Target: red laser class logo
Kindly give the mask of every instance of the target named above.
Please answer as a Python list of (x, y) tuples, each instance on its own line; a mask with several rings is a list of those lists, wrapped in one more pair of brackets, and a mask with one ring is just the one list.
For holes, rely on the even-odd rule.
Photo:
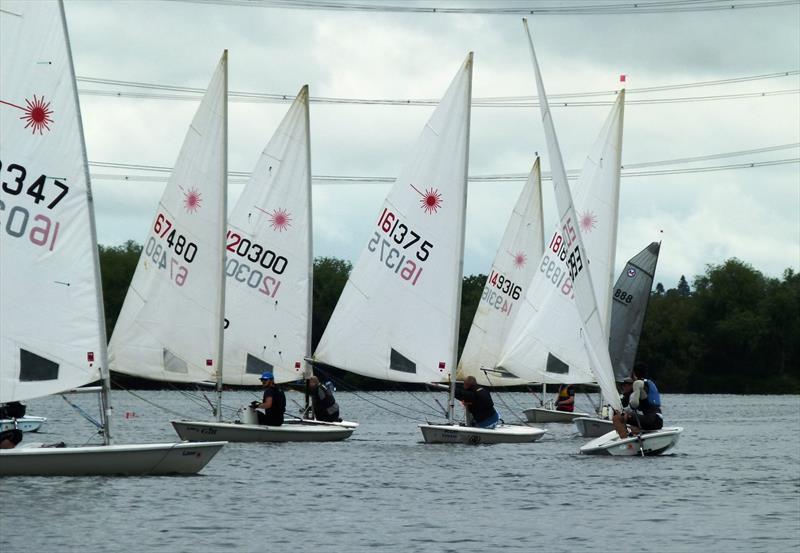
[(579, 218), (579, 222), (581, 230), (585, 232), (589, 232), (595, 228), (596, 228), (598, 220), (596, 215), (592, 212), (587, 210)]
[(183, 204), (187, 213), (196, 213), (202, 205), (202, 194), (195, 188), (190, 188), (186, 190), (179, 186), (184, 195)]
[(53, 112), (50, 108), (50, 102), (45, 102), (44, 95), (40, 98), (34, 94), (33, 100), (25, 99), (26, 105), (25, 107), (1, 100), (0, 103), (23, 111), (25, 113), (18, 118), (26, 122), (24, 129), (31, 128), (33, 134), (39, 133), (41, 136), (44, 130), (51, 131), (50, 126), (54, 121), (51, 116)]
[(270, 223), (273, 230), (280, 232), (287, 230), (291, 223), (291, 214), (285, 209), (281, 208), (277, 208), (268, 214)]
[(422, 209), (428, 214), (437, 213), (443, 203), (442, 196), (436, 188), (432, 188), (426, 189), (424, 193), (422, 192), (412, 184), (409, 185), (423, 198), (420, 201)]
[(515, 267), (520, 270), (524, 268), (527, 262), (527, 257), (525, 253), (520, 251), (516, 253), (507, 252), (512, 256), (514, 260), (513, 262)]
[(291, 214), (289, 211), (283, 208), (277, 208), (271, 211), (267, 211), (257, 206), (253, 206), (259, 211), (267, 215), (270, 225), (274, 231), (282, 232), (290, 227), (292, 219)]

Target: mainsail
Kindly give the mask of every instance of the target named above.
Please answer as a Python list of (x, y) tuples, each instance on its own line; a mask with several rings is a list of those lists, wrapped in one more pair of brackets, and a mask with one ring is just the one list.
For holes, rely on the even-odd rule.
[(496, 386), (525, 384), (525, 381), (498, 367), (500, 359), (501, 348), (519, 311), (519, 306), (524, 301), (532, 278), (536, 274), (543, 251), (543, 227), (540, 162), (538, 156), (517, 200), (491, 267), (471, 326), (459, 364), (458, 378), (462, 379), (469, 375), (474, 376), (480, 384)]
[(609, 346), (610, 357), (617, 382), (631, 376), (655, 272), (661, 243), (653, 242), (629, 260), (616, 282), (612, 295), (611, 332)]
[(307, 85), (300, 92), (263, 152), (249, 181), (230, 216), (226, 245), (226, 272), (227, 276), (224, 383), (255, 385), (264, 370), (273, 370), (277, 383), (295, 380), (303, 376), (303, 359), (310, 354), (310, 299), (313, 264), (311, 253), (312, 224), (311, 219), (311, 190), (308, 100)]
[[(531, 55), (535, 73), (542, 117), (551, 164), (553, 180), (559, 215), (559, 230), (553, 235), (546, 248), (550, 253), (554, 264), (569, 281), (582, 326), (582, 341), (590, 361), (590, 365), (604, 396), (616, 410), (621, 410), (621, 405), (614, 381), (614, 377), (608, 351), (608, 336), (604, 330), (604, 324), (598, 306), (586, 249), (583, 241), (580, 223), (575, 210), (542, 79), (526, 20), (523, 20), (529, 41)], [(552, 287), (556, 288), (565, 285), (551, 280)]]
[(0, 284), (0, 402), (23, 400), (64, 391), (100, 379), (100, 367), (106, 368), (105, 336), (92, 199), (75, 80), (62, 9), (57, 2), (4, 1), (0, 10), (0, 179), (3, 183), (0, 198)]
[(447, 380), (455, 362), (461, 289), (471, 93), (472, 57), (470, 53), (426, 125), (401, 173), (374, 219), (374, 228), (351, 274), (315, 353), (315, 360), (368, 376), (396, 381), (425, 382)]
[[(520, 302), (518, 315), (503, 347), (501, 367), (523, 378), (523, 382), (574, 383), (594, 382), (594, 378), (581, 335), (582, 324), (575, 303), (571, 280), (552, 250), (553, 246), (562, 239), (560, 225), (551, 233), (547, 250), (535, 263), (536, 271), (524, 301)], [(572, 188), (580, 231), (587, 250), (588, 262), (591, 266), (595, 295), (605, 335), (609, 317), (606, 313), (611, 303), (611, 279), (615, 256), (618, 218), (619, 189), (624, 98), (624, 90), (619, 95), (609, 114), (597, 139), (585, 161), (580, 178)]]
[(219, 63), (206, 93), (193, 119), (145, 240), (142, 252), (109, 345), (111, 368), (115, 371), (156, 380), (194, 382), (211, 379), (219, 366), (224, 297), (223, 274), (224, 225), (226, 220), (227, 78), (227, 51)]

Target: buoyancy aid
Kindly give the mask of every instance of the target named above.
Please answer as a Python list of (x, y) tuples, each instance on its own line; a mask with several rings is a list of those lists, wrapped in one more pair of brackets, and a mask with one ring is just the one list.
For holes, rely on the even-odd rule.
[(331, 416), (335, 414), (338, 416), (339, 407), (332, 393), (323, 385), (319, 384), (312, 396), (312, 401), (314, 409), (315, 415), (320, 418), (326, 415)]
[[(558, 400), (563, 401), (570, 398), (570, 397), (574, 397), (574, 392), (570, 395), (570, 386), (564, 386), (559, 389), (558, 394)], [(574, 402), (571, 404), (558, 404), (556, 408), (559, 411), (570, 412), (574, 412)]]

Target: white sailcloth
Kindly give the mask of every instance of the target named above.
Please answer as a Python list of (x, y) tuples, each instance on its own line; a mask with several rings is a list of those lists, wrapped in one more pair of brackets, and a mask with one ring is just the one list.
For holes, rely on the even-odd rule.
[(0, 7), (0, 179), (2, 183), (0, 207), (0, 403), (49, 395), (100, 379), (100, 366), (105, 367), (105, 335), (91, 194), (74, 75), (62, 8), (54, 1), (25, 2), (4, 1)]
[(222, 321), (220, 296), (223, 292), (223, 233), (226, 217), (226, 76), (227, 54), (223, 54), (207, 91), (194, 117), (144, 242), (144, 247), (114, 330), (109, 347), (111, 370), (155, 380), (194, 382), (210, 379), (216, 371), (220, 355), (218, 338)]
[[(561, 232), (554, 237), (546, 247), (552, 254), (552, 260), (561, 271), (569, 276), (582, 327), (582, 341), (590, 361), (590, 366), (605, 397), (617, 411), (622, 409), (616, 388), (608, 350), (608, 336), (604, 330), (604, 324), (597, 302), (586, 248), (583, 242), (579, 219), (576, 214), (542, 79), (526, 20), (523, 20), (530, 46), (548, 151), (551, 158), (551, 168), (560, 221), (559, 226)], [(559, 284), (551, 284), (554, 288)]]
[(519, 312), (519, 306), (524, 301), (532, 278), (536, 274), (543, 251), (543, 227), (540, 162), (538, 156), (515, 205), (486, 281), (459, 364), (459, 379), (472, 375), (480, 384), (495, 386), (519, 385), (526, 382), (499, 367), (501, 348)]
[[(571, 280), (553, 250), (562, 239), (561, 226), (557, 226), (548, 238), (548, 246), (536, 265), (536, 273), (524, 301), (519, 306), (519, 313), (503, 347), (501, 366), (528, 381), (555, 383), (582, 383), (595, 381), (581, 335), (582, 324), (575, 303)], [(624, 95), (624, 91), (619, 94), (591, 151), (584, 164), (579, 181), (572, 187), (581, 235), (585, 245), (604, 333), (608, 335), (607, 329), (610, 317), (606, 314), (611, 302), (611, 278), (616, 250)]]
[(230, 216), (226, 244), (226, 272), (227, 278), (224, 383), (256, 386), (262, 371), (272, 370), (278, 383), (303, 377), (303, 359), (310, 354), (309, 332), (311, 277), (313, 262), (311, 255), (311, 189), (308, 102), (308, 89), (307, 85), (300, 92), (263, 152), (249, 181)]
[(315, 353), (315, 360), (368, 376), (395, 381), (422, 382), (447, 380), (455, 362), (463, 259), (463, 237), (470, 119), (472, 59), (470, 54), (426, 125), (409, 159), (374, 219), (375, 226), (351, 274)]

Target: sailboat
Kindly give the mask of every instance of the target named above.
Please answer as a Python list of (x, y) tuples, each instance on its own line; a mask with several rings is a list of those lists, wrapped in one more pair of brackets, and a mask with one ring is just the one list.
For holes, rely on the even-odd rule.
[[(549, 247), (562, 268), (570, 277), (575, 300), (574, 304), (580, 316), (582, 343), (588, 356), (591, 367), (605, 399), (615, 411), (622, 412), (622, 406), (615, 384), (615, 379), (608, 348), (608, 334), (604, 330), (591, 273), (595, 270), (590, 268), (582, 236), (583, 231), (578, 223), (554, 126), (527, 21), (523, 19), (536, 80), (541, 112), (551, 163), (562, 232), (557, 245), (555, 236)], [(641, 455), (659, 455), (669, 450), (676, 444), (683, 429), (675, 426), (629, 438), (621, 438), (613, 431), (599, 437), (580, 448), (582, 454), (603, 454), (624, 456)]]
[[(660, 242), (653, 242), (628, 261), (615, 283), (612, 294), (611, 333), (609, 344), (609, 350), (616, 381), (620, 382), (626, 378), (631, 376), (656, 267), (660, 248)], [(579, 417), (573, 421), (580, 435), (584, 437), (598, 437), (612, 430), (613, 426), (609, 418)]]
[[(367, 376), (399, 382), (449, 382), (448, 420), (453, 422), (457, 346), (463, 258), (473, 57), (470, 53), (424, 128), (408, 160), (375, 217), (373, 231), (351, 273), (314, 355), (315, 361)], [(448, 425), (420, 425), (426, 442), (436, 441), (447, 431), (446, 441), (481, 443), (491, 439), (540, 436), (542, 431), (521, 428), (521, 432), (477, 429)]]
[[(310, 357), (311, 294), (313, 277), (309, 107), (309, 87), (304, 85), (261, 155), (249, 181), (232, 212), (226, 236), (226, 320), (223, 383), (240, 385), (257, 385), (263, 371), (273, 372), (276, 384), (311, 377), (310, 368), (303, 359)], [(348, 421), (326, 423), (314, 420), (286, 420), (282, 426), (260, 426), (250, 407), (244, 406), (241, 422), (171, 421), (181, 439), (202, 440), (209, 436), (235, 442), (332, 441), (348, 438), (359, 425)]]
[(499, 366), (501, 348), (519, 311), (518, 303), (524, 299), (533, 277), (539, 269), (536, 263), (543, 254), (543, 226), (540, 161), (538, 155), (511, 214), (485, 283), (458, 366), (458, 379), (473, 375), (481, 386), (517, 386), (527, 383)]
[(110, 424), (109, 383), (102, 295), (93, 206), (82, 126), (63, 3), (49, 2), (6, 2), (0, 7), (0, 124), (3, 194), (0, 203), (4, 228), (0, 231), (2, 296), (0, 314), (0, 402), (20, 401), (57, 394), (100, 379), (104, 445), (71, 447), (43, 447), (39, 444), (21, 444), (15, 448), (0, 450), (0, 475), (148, 475), (199, 472), (226, 443), (222, 442), (113, 445)]
[[(546, 384), (589, 384), (595, 381), (581, 334), (581, 322), (575, 304), (573, 285), (569, 272), (560, 264), (559, 244), (565, 239), (561, 222), (548, 238), (548, 248), (535, 262), (536, 272), (503, 347), (499, 365), (512, 373), (517, 371), (527, 382), (543, 382), (543, 397)], [(582, 168), (580, 179), (570, 187), (575, 199), (577, 221), (569, 225), (580, 230), (587, 249), (587, 264), (592, 266), (592, 281), (603, 331), (607, 336), (611, 298), (610, 290), (615, 255), (618, 217), (620, 168), (625, 95), (623, 90), (619, 94)], [(559, 411), (545, 405), (526, 409), (522, 412), (530, 423), (569, 423), (579, 417), (590, 417), (588, 413)]]

